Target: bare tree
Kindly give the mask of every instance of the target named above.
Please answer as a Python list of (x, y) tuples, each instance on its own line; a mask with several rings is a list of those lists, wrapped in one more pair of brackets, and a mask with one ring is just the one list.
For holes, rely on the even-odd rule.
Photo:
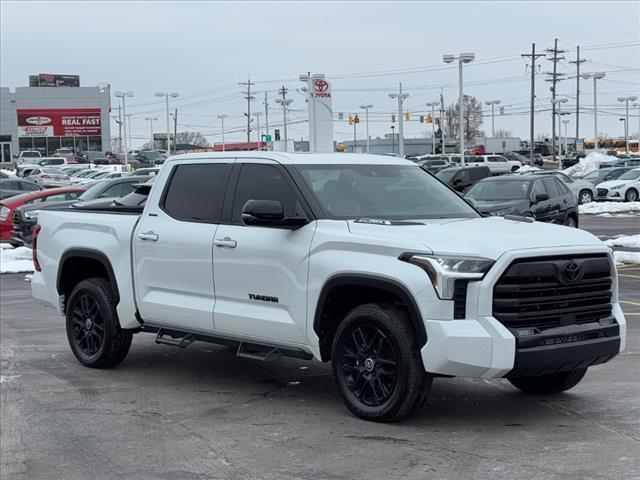
[(545, 133), (538, 133), (535, 138), (535, 141), (538, 142), (545, 142), (549, 141), (549, 135)]
[(178, 132), (176, 138), (176, 144), (185, 144), (194, 145), (200, 147), (206, 147), (210, 146), (210, 145), (206, 138), (199, 132), (191, 132), (187, 131), (185, 132)]
[[(482, 115), (482, 104), (475, 97), (464, 95), (464, 135), (465, 139), (469, 140), (480, 137), (482, 133), (479, 128), (482, 124), (483, 120)], [(459, 134), (459, 103), (448, 105), (445, 111), (445, 122), (449, 137), (457, 137)]]
[(509, 138), (513, 137), (513, 131), (508, 129), (496, 129), (495, 134), (495, 138)]

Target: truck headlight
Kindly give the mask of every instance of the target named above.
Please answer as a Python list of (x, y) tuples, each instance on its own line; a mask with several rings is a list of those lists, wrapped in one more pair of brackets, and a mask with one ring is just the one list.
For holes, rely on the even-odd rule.
[(25, 218), (29, 219), (30, 220), (37, 220), (40, 210), (32, 210), (24, 213)]
[(440, 255), (433, 255), (414, 253), (405, 253), (399, 257), (400, 260), (410, 263), (419, 267), (425, 271), (429, 277), (440, 299), (453, 299), (455, 280), (481, 280), (493, 265), (495, 261), (491, 259), (480, 257), (467, 257)]

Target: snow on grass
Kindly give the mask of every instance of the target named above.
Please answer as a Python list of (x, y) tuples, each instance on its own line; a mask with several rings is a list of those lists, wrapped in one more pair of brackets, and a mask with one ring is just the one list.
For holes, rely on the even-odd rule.
[(26, 247), (11, 248), (4, 248), (0, 249), (0, 274), (8, 273), (33, 272), (34, 270), (32, 259), (32, 254), (31, 249)]
[(640, 252), (616, 251), (614, 251), (614, 258), (617, 263), (625, 263), (640, 264)]
[(640, 212), (640, 201), (636, 202), (591, 202), (587, 204), (579, 205), (579, 214), (606, 214), (625, 212)]
[(536, 171), (538, 171), (542, 170), (538, 167), (526, 165), (523, 165), (516, 170), (515, 173), (526, 173)]
[(598, 170), (602, 164), (614, 164), (618, 161), (617, 157), (605, 155), (598, 152), (591, 152), (584, 158), (580, 159), (579, 163), (578, 163), (561, 171), (568, 175), (579, 178), (584, 176), (594, 170)]
[(610, 247), (615, 247), (636, 248), (640, 249), (640, 234), (635, 235), (625, 236), (618, 236), (614, 238), (604, 241), (605, 244)]

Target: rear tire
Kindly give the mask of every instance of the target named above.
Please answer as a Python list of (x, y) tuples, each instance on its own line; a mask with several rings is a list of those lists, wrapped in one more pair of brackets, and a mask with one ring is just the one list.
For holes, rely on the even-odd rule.
[(107, 281), (101, 278), (91, 278), (80, 282), (73, 290), (69, 298), (66, 309), (66, 323), (67, 337), (72, 351), (76, 357), (83, 365), (93, 368), (109, 368), (117, 365), (127, 356), (132, 340), (132, 331), (121, 329), (117, 315), (111, 287)]
[(538, 376), (512, 378), (508, 379), (511, 384), (525, 393), (542, 395), (559, 393), (570, 389), (577, 385), (582, 380), (586, 373), (587, 368), (584, 368), (563, 372)]
[(633, 188), (631, 188), (626, 192), (625, 197), (625, 201), (630, 202), (638, 201), (638, 191)]
[(564, 224), (564, 225), (569, 227), (572, 228), (577, 228), (577, 222), (575, 218), (573, 216), (569, 215), (566, 220)]
[(424, 402), (433, 378), (424, 371), (420, 353), (415, 343), (415, 335), (404, 310), (390, 304), (365, 304), (352, 309), (339, 326), (334, 338), (332, 350), (332, 366), (335, 379), (345, 404), (350, 411), (362, 419), (380, 422), (398, 421), (418, 409)]

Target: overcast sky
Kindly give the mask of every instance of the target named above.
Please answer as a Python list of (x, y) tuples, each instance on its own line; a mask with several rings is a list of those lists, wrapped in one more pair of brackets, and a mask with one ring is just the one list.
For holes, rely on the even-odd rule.
[[(345, 118), (362, 103), (372, 103), (371, 136), (389, 133), (391, 112), (397, 107), (387, 95), (402, 82), (409, 95), (405, 106), (417, 116), (427, 101), (439, 100), (441, 86), (447, 104), (458, 98), (458, 68), (442, 64), (442, 53), (475, 52), (477, 61), (465, 67), (465, 92), (483, 101), (501, 99), (505, 115), (496, 115), (496, 128), (507, 128), (523, 138), (528, 138), (530, 78), (520, 53), (530, 53), (532, 41), (540, 51), (552, 47), (556, 37), (568, 60), (576, 59), (576, 46), (581, 45), (582, 72), (606, 71), (608, 76), (598, 84), (599, 131), (622, 136), (621, 107), (617, 96), (640, 94), (640, 2), (628, 2), (336, 2), (1, 2), (1, 86), (28, 86), (28, 74), (40, 73), (79, 74), (82, 87), (108, 83), (115, 90), (130, 90), (136, 93), (130, 104), (134, 145), (142, 144), (150, 135), (146, 117), (158, 117), (156, 132), (165, 130), (164, 101), (153, 96), (156, 91), (178, 91), (181, 96), (171, 104), (179, 109), (179, 130), (198, 130), (208, 135), (209, 142), (220, 141), (218, 114), (229, 114), (225, 128), (241, 127), (246, 106), (239, 83), (251, 75), (257, 94), (251, 110), (263, 110), (264, 90), (270, 92), (270, 123), (281, 122), (281, 113), (274, 101), (275, 90), (285, 84), (293, 100), (290, 133), (296, 139), (307, 136), (306, 109), (298, 75), (305, 72), (324, 73), (333, 83), (334, 112), (345, 112), (344, 122), (335, 122), (335, 140), (351, 139), (354, 133)], [(581, 136), (593, 136), (593, 81), (581, 81)], [(549, 84), (543, 80), (553, 64), (542, 57), (540, 74), (536, 78), (536, 110), (549, 109)], [(568, 107), (575, 110), (575, 78), (559, 83), (558, 94), (570, 96)], [(423, 136), (432, 127), (413, 121), (405, 125), (406, 137)], [(551, 133), (551, 115), (545, 111), (536, 115), (536, 132)], [(557, 69), (568, 77), (575, 76), (575, 65), (562, 61)], [(639, 131), (637, 108), (629, 125), (632, 132)], [(243, 132), (228, 133), (225, 140), (244, 139)], [(490, 133), (491, 121), (487, 115), (482, 129)], [(570, 116), (569, 132), (575, 132), (575, 116)]]

